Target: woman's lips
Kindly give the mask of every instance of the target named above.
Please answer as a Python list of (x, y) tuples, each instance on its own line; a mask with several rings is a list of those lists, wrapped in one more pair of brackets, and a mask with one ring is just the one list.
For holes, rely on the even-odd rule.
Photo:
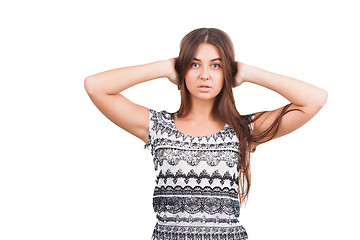
[(210, 90), (210, 87), (206, 86), (201, 86), (199, 87), (200, 91), (206, 92)]

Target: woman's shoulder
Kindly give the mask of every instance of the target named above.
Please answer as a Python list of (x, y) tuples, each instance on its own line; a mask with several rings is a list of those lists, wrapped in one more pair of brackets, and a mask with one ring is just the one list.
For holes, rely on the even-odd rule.
[(150, 119), (154, 121), (165, 123), (171, 123), (172, 117), (173, 117), (173, 113), (169, 112), (165, 110), (157, 110), (150, 108), (149, 109), (150, 115)]

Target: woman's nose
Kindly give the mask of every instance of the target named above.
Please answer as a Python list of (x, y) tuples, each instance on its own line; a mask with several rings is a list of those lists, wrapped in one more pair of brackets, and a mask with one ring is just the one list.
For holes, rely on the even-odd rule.
[(206, 67), (202, 69), (204, 70), (201, 72), (200, 78), (203, 79), (209, 79), (209, 72)]

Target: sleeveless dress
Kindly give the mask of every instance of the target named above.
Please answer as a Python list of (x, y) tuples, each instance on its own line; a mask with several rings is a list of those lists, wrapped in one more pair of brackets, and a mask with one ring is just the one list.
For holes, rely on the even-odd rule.
[[(249, 239), (246, 230), (239, 222), (240, 210), (238, 191), (239, 173), (237, 169), (238, 161), (238, 151), (239, 143), (234, 130), (226, 123), (225, 127), (219, 132), (208, 136), (190, 136), (179, 131), (175, 126), (173, 117), (169, 112), (149, 109), (149, 128), (148, 143), (143, 146), (151, 151), (156, 177), (155, 181), (156, 185), (153, 194), (153, 208), (156, 214), (156, 221), (151, 240), (238, 240)], [(254, 114), (242, 116), (245, 122), (249, 124), (251, 133), (253, 129), (253, 125), (250, 120), (254, 119)]]

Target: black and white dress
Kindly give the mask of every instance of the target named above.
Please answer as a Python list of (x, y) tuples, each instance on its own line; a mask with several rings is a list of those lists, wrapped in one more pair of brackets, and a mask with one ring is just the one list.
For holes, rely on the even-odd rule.
[[(190, 136), (179, 131), (175, 126), (173, 117), (169, 112), (150, 109), (148, 143), (143, 146), (151, 151), (156, 175), (156, 184), (153, 195), (153, 206), (157, 219), (151, 240), (230, 240), (248, 239), (246, 229), (239, 223), (240, 209), (238, 191), (239, 173), (237, 169), (238, 161), (238, 152), (239, 142), (234, 130), (226, 123), (225, 127), (219, 132), (208, 136)], [(254, 125), (248, 120), (253, 119), (254, 114), (244, 116), (246, 122), (248, 122), (252, 133)]]

